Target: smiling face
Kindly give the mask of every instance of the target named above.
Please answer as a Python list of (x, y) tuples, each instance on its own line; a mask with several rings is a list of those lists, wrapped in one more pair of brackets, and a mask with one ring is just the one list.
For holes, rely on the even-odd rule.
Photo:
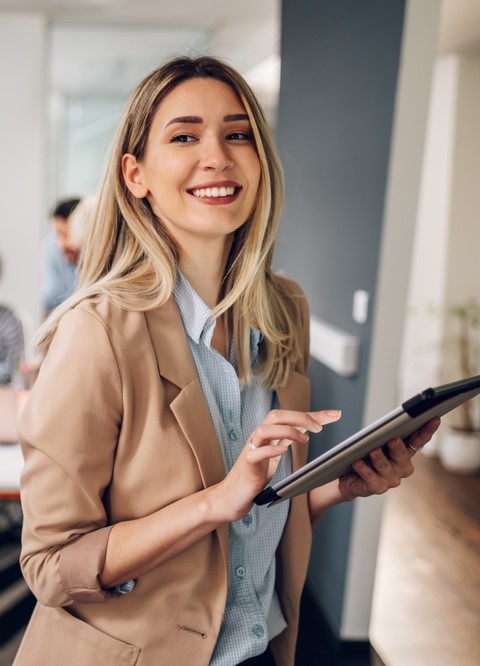
[(258, 191), (261, 169), (246, 111), (235, 91), (227, 84), (212, 78), (191, 78), (177, 85), (162, 101), (154, 116), (144, 155), (140, 160), (129, 154), (123, 156), (122, 164), (125, 181), (131, 192), (138, 198), (147, 198), (153, 211), (168, 233), (181, 248), (194, 238), (219, 238), (224, 240), (246, 221), (253, 209)]

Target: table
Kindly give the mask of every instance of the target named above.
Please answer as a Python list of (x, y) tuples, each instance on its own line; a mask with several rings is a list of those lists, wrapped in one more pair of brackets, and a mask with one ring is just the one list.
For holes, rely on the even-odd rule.
[(19, 444), (0, 444), (0, 500), (20, 499), (20, 494), (19, 488), (20, 480), (20, 475), (23, 465), (23, 458)]
[(20, 501), (20, 475), (23, 465), (23, 458), (19, 444), (0, 444), (0, 532), (10, 532), (21, 527), (22, 515)]

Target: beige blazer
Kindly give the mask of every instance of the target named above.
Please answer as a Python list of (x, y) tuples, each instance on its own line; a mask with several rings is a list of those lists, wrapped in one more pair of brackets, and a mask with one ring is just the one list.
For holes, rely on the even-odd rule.
[[(82, 302), (62, 319), (23, 414), (19, 435), (26, 462), (20, 483), (24, 518), (21, 563), (25, 579), (38, 600), (15, 661), (14, 666), (119, 666), (208, 666), (219, 633), (226, 601), (227, 585), (228, 531), (224, 525), (178, 555), (140, 577), (132, 593), (118, 596), (100, 588), (98, 581), (112, 524), (147, 515), (181, 498), (220, 481), (225, 475), (223, 460), (178, 311), (173, 299), (161, 308), (144, 313), (125, 311), (101, 297)], [(279, 666), (293, 666), (299, 604), (312, 540), (305, 495), (294, 499), (278, 554), (277, 587), (288, 628), (271, 643)], [(305, 375), (308, 356), (308, 311), (300, 293), (304, 359), (299, 362), (287, 387), (277, 392), (282, 408), (305, 410), (309, 407), (309, 381)], [(306, 448), (294, 446), (293, 465), (297, 469), (306, 459)]]

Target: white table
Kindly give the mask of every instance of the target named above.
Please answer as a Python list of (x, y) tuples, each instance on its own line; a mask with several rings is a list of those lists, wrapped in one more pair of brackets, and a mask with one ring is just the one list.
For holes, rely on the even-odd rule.
[(0, 540), (3, 534), (15, 534), (17, 538), (19, 536), (23, 518), (20, 501), (20, 475), (23, 465), (23, 458), (19, 444), (0, 444)]
[(19, 485), (20, 483), (20, 474), (23, 467), (23, 458), (19, 444), (0, 444), (0, 500), (6, 500), (19, 499), (20, 495)]

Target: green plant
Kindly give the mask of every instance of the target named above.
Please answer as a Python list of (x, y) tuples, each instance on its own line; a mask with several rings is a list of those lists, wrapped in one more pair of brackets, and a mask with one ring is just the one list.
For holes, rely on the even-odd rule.
[[(450, 348), (455, 351), (456, 358), (452, 359), (458, 367), (461, 377), (468, 377), (480, 373), (480, 303), (471, 297), (465, 303), (451, 305), (447, 308), (445, 325), (446, 329), (445, 343), (446, 351)], [(479, 400), (470, 400), (463, 404), (456, 412), (461, 421), (454, 427), (466, 431), (473, 431), (478, 429), (479, 425), (475, 420), (474, 410)]]
[[(437, 376), (440, 384), (480, 374), (480, 302), (474, 298), (469, 298), (462, 302), (449, 304), (445, 306), (437, 305), (430, 302), (423, 305), (409, 308), (409, 315), (418, 318), (420, 326), (425, 327), (422, 332), (425, 338), (429, 338), (428, 331), (431, 329), (436, 331), (431, 338), (415, 347), (415, 351), (425, 360), (429, 355), (434, 359), (431, 365), (432, 372)], [(453, 428), (468, 432), (480, 430), (480, 400), (476, 398), (467, 402), (452, 412), (448, 419)]]

